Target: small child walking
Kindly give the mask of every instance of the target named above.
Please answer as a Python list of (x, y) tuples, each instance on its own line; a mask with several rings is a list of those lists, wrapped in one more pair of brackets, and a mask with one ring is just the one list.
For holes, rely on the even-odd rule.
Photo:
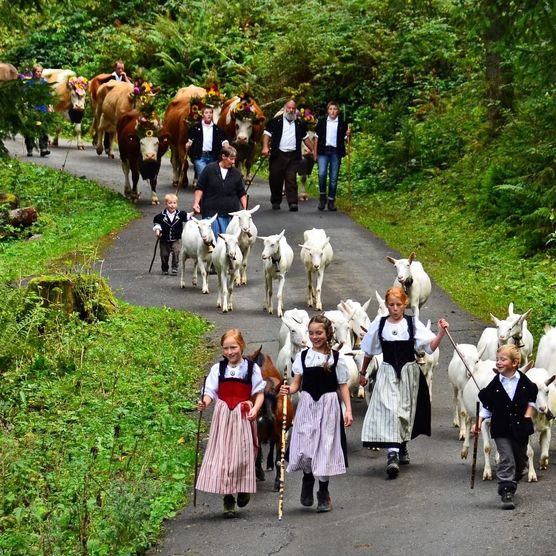
[(215, 404), (207, 446), (196, 485), (197, 490), (224, 495), (224, 517), (235, 517), (236, 494), (238, 507), (245, 507), (250, 499), (250, 494), (256, 492), (255, 462), (258, 448), (256, 425), (257, 414), (264, 400), (264, 382), (258, 365), (244, 358), (245, 342), (240, 331), (236, 329), (230, 329), (223, 334), (221, 341), (223, 360), (212, 366), (206, 380), (202, 399), (198, 403), (198, 411), (204, 411), (214, 400)]
[(177, 275), (181, 245), (181, 238), (184, 224), (188, 220), (188, 216), (186, 212), (177, 209), (178, 201), (178, 197), (174, 194), (165, 194), (165, 202), (166, 208), (160, 213), (153, 218), (153, 231), (160, 241), (160, 248), (161, 270), (163, 275), (169, 275), (169, 262), (171, 254), (171, 275)]
[(534, 411), (538, 388), (525, 374), (518, 370), (521, 357), (519, 349), (514, 345), (503, 345), (498, 349), (496, 357), (496, 369), (499, 374), (478, 394), (481, 405), (478, 426), (473, 425), (473, 433), (477, 435), (484, 420), (491, 418), (491, 435), (496, 444), (499, 455), (499, 462), (497, 468), (498, 493), (501, 497), (502, 509), (515, 509), (514, 494), (527, 465), (527, 448), (529, 437), (535, 431), (532, 419)]
[[(317, 493), (317, 512), (327, 512), (331, 510), (331, 500), (329, 492), (329, 477), (345, 473), (347, 465), (345, 433), (344, 426), (348, 427), (353, 423), (350, 395), (347, 384), (348, 378), (348, 370), (343, 356), (331, 348), (333, 337), (332, 323), (324, 315), (316, 315), (309, 322), (308, 329), (312, 347), (301, 352), (297, 355), (292, 367), (294, 375), (291, 385), (282, 385), (280, 391), (282, 395), (293, 394), (302, 388), (291, 433), (287, 471), (291, 472), (302, 470), (303, 474), (300, 502), (304, 506), (311, 507), (314, 502), (313, 491), (316, 477), (319, 482), (319, 489)], [(345, 408), (344, 416), (337, 393), (338, 389)]]

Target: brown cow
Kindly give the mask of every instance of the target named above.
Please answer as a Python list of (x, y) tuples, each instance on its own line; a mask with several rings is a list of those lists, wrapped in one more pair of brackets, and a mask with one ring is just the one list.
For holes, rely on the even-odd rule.
[(248, 180), (256, 151), (256, 147), (263, 134), (265, 117), (263, 112), (250, 94), (243, 94), (240, 96), (236, 96), (224, 103), (218, 122), (218, 126), (222, 128), (228, 137), (232, 138), (231, 143), (236, 149), (238, 153), (236, 161), (236, 167), (239, 167), (243, 162), (245, 169), (245, 175)]
[(114, 158), (112, 146), (114, 138), (117, 132), (117, 124), (119, 117), (133, 109), (132, 99), (132, 95), (134, 87), (131, 83), (110, 80), (99, 87), (96, 94), (96, 104), (93, 123), (93, 135), (96, 140), (96, 151), (99, 156), (103, 151), (103, 139), (105, 132), (109, 137), (108, 145), (104, 149), (110, 158)]
[(18, 71), (12, 64), (6, 63), (0, 63), (0, 81), (9, 81), (17, 79), (18, 75)]
[(191, 107), (189, 98), (174, 98), (168, 106), (165, 112), (163, 127), (161, 133), (168, 137), (168, 144), (171, 150), (171, 161), (173, 172), (173, 179), (172, 186), (179, 188), (187, 188), (188, 184), (187, 172), (188, 166), (186, 144), (188, 140), (189, 126), (189, 118)]
[[(125, 178), (125, 185), (124, 194), (135, 202), (139, 197), (137, 187), (140, 175), (144, 180), (148, 180), (151, 188), (151, 204), (156, 205), (160, 203), (156, 193), (157, 179), (162, 157), (167, 148), (168, 137), (161, 134), (161, 127), (159, 119), (154, 113), (143, 114), (135, 109), (122, 115), (117, 122), (117, 135), (122, 167)], [(130, 185), (129, 176), (130, 170), (132, 175), (132, 185)]]
[[(75, 72), (71, 70), (57, 69), (43, 69), (42, 77), (51, 85), (57, 99), (53, 107), (54, 112), (60, 113), (73, 124), (77, 143), (77, 148), (82, 151), (85, 148), (81, 137), (81, 122), (84, 114), (85, 106), (85, 99), (88, 82), (86, 78), (76, 76)], [(54, 146), (58, 146), (58, 141), (60, 129), (58, 126), (52, 144)]]
[[(256, 462), (256, 475), (259, 480), (266, 480), (262, 466), (262, 444), (269, 442), (269, 451), (266, 465), (268, 470), (272, 470), (274, 466), (274, 450), (276, 446), (276, 462), (278, 459), (282, 445), (282, 433), (284, 396), (278, 395), (283, 378), (268, 355), (262, 353), (262, 346), (247, 358), (256, 362), (261, 369), (262, 376), (266, 383), (264, 394), (264, 401), (257, 418), (257, 431), (259, 442), (259, 449)], [(286, 431), (291, 427), (294, 415), (294, 410), (291, 397), (287, 397), (286, 424)], [(276, 464), (276, 473), (274, 485), (274, 491), (278, 491), (280, 486), (279, 475), (279, 466)]]

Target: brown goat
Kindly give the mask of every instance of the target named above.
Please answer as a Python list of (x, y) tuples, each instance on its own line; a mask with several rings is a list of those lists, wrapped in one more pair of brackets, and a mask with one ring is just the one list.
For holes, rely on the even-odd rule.
[[(273, 470), (281, 450), (282, 428), (284, 396), (279, 395), (280, 387), (283, 381), (283, 377), (267, 354), (262, 354), (262, 345), (252, 355), (248, 355), (247, 358), (257, 363), (261, 369), (262, 376), (266, 383), (264, 393), (264, 401), (257, 418), (257, 433), (259, 441), (259, 450), (256, 463), (256, 475), (259, 480), (265, 480), (265, 474), (262, 468), (262, 443), (269, 443), (269, 452), (267, 458), (267, 470)], [(293, 420), (294, 410), (290, 397), (287, 398), (286, 431), (290, 428)], [(276, 474), (274, 486), (274, 491), (279, 491), (279, 469), (276, 465)], [(276, 461), (274, 457), (274, 450), (276, 446)]]

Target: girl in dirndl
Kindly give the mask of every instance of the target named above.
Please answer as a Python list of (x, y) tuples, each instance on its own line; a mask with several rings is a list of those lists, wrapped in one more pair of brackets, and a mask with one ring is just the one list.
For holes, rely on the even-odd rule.
[[(328, 489), (329, 477), (345, 473), (347, 468), (345, 433), (344, 426), (349, 427), (353, 422), (348, 384), (348, 370), (343, 356), (331, 348), (333, 337), (332, 323), (324, 315), (316, 315), (309, 322), (308, 329), (312, 347), (301, 352), (297, 355), (292, 367), (294, 375), (291, 385), (282, 385), (280, 392), (285, 395), (300, 391), (299, 399), (290, 439), (287, 472), (303, 470), (302, 488), (300, 500), (303, 506), (312, 506), (314, 502), (313, 493), (315, 478), (319, 480), (319, 489), (317, 493), (317, 512), (327, 512), (331, 510), (331, 501)], [(345, 408), (344, 416), (338, 396), (338, 389)]]
[(243, 358), (245, 342), (239, 329), (230, 329), (222, 335), (221, 342), (224, 358), (220, 363), (213, 365), (206, 379), (203, 398), (198, 403), (198, 411), (204, 411), (215, 400), (215, 405), (210, 430), (208, 442), (196, 485), (197, 490), (224, 495), (224, 517), (235, 517), (236, 494), (238, 507), (244, 507), (250, 501), (250, 494), (256, 492), (255, 462), (258, 448), (256, 425), (256, 417), (264, 399), (264, 383), (259, 366), (253, 362)]
[(362, 340), (361, 347), (365, 355), (360, 373), (362, 386), (366, 383), (366, 370), (373, 356), (383, 353), (383, 362), (376, 373), (376, 381), (364, 421), (362, 431), (363, 446), (387, 448), (387, 475), (392, 479), (398, 477), (400, 464), (410, 464), (407, 442), (421, 434), (431, 435), (431, 407), (429, 391), (425, 378), (415, 360), (415, 347), (423, 348), (430, 355), (438, 347), (449, 325), (443, 318), (438, 321), (439, 332), (436, 336), (417, 319), (404, 315), (409, 300), (403, 288), (393, 287), (386, 292), (385, 300), (389, 316), (377, 316)]

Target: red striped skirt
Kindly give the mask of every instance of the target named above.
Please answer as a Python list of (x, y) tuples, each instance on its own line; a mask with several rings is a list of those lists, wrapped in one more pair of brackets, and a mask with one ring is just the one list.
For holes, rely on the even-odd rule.
[(256, 492), (256, 486), (255, 463), (258, 445), (256, 430), (256, 423), (247, 420), (245, 409), (242, 413), (242, 404), (247, 403), (252, 407), (251, 402), (243, 402), (237, 405), (235, 409), (231, 411), (223, 400), (216, 400), (207, 446), (197, 481), (196, 488), (201, 491), (220, 494), (252, 493)]

